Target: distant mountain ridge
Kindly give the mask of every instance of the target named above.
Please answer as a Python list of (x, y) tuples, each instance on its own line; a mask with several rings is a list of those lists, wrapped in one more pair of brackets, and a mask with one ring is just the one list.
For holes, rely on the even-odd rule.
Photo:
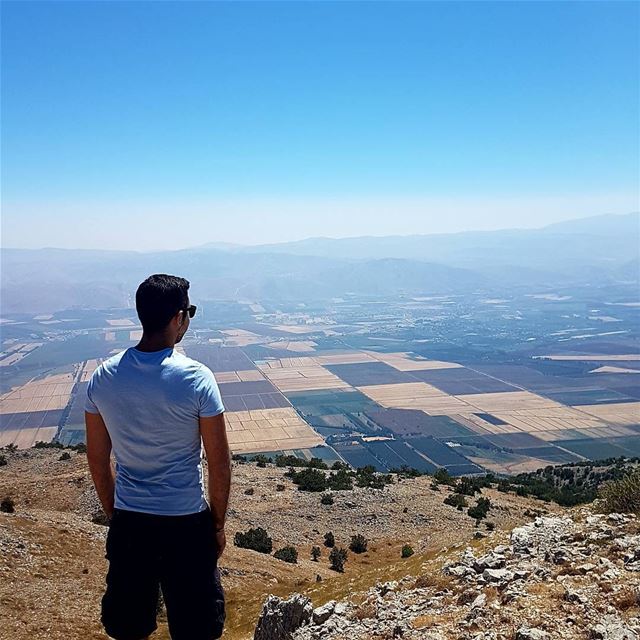
[(151, 252), (48, 249), (3, 249), (0, 288), (4, 313), (44, 313), (76, 306), (99, 308), (128, 306), (137, 285), (151, 273), (178, 273), (192, 281), (193, 294), (204, 300), (327, 300), (350, 293), (380, 296), (398, 295), (463, 294), (480, 289), (488, 291), (507, 286), (556, 286), (580, 283), (603, 284), (619, 282), (640, 283), (640, 213), (617, 216), (597, 216), (533, 230), (512, 230), (421, 236), (365, 237), (334, 240), (326, 238), (255, 247), (239, 247), (222, 243), (174, 251)]

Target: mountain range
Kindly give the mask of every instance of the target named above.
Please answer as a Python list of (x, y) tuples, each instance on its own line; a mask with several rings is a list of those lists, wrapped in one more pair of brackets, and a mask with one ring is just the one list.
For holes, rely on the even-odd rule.
[(622, 215), (604, 215), (558, 223), (538, 229), (516, 229), (448, 234), (341, 238), (312, 238), (294, 242), (248, 246), (212, 243), (175, 251), (149, 252), (45, 248), (41, 249), (3, 249), (0, 291), (3, 313), (49, 313), (72, 307), (101, 308), (132, 306), (132, 293), (140, 282), (153, 272), (181, 274), (192, 282), (193, 299), (282, 301), (307, 300), (321, 301), (349, 294), (370, 296), (452, 294), (498, 290), (504, 287), (549, 287), (588, 284), (640, 283), (640, 212)]

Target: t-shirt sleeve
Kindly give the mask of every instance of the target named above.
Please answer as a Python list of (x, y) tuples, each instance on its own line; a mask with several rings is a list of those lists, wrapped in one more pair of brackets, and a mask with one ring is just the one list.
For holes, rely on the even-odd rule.
[(224, 412), (224, 408), (219, 388), (212, 371), (207, 366), (202, 366), (196, 387), (196, 391), (199, 415), (202, 417), (210, 417), (218, 415)]
[(86, 412), (94, 414), (100, 414), (99, 410), (94, 401), (93, 395), (94, 391), (95, 383), (97, 375), (97, 369), (92, 375), (86, 388), (85, 397), (84, 408)]

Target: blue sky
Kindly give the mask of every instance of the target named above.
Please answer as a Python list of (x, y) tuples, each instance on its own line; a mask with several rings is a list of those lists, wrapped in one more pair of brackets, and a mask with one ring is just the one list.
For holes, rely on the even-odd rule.
[(638, 208), (639, 134), (639, 4), (630, 2), (375, 2), (53, 2), (2, 2), (2, 245), (16, 247), (177, 248), (215, 241), (260, 243), (323, 235), (332, 237), (538, 226), (553, 221), (602, 213), (624, 213)]

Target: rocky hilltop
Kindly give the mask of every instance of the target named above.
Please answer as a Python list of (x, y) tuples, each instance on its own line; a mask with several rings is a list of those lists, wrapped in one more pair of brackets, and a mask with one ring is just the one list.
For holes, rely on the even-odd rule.
[(637, 517), (627, 514), (600, 515), (583, 508), (564, 515), (536, 517), (533, 522), (514, 528), (505, 541), (492, 539), (474, 548), (469, 546), (449, 560), (446, 554), (424, 565), (424, 574), (417, 578), (408, 576), (398, 581), (385, 582), (340, 602), (332, 601), (314, 609), (309, 599), (297, 594), (286, 600), (271, 596), (265, 603), (255, 634), (255, 640), (384, 640), (395, 638), (410, 640), (544, 640), (561, 639), (640, 640), (640, 529)]
[[(484, 486), (480, 495), (490, 501), (490, 509), (480, 524), (463, 509), (455, 506), (462, 496), (451, 486), (429, 477), (391, 478), (391, 484), (331, 491), (332, 500), (323, 502), (320, 493), (300, 491), (285, 467), (235, 462), (228, 525), (228, 546), (220, 564), (229, 608), (224, 640), (266, 640), (416, 638), (589, 638), (636, 638), (638, 634), (638, 520), (628, 515), (602, 516), (585, 507), (568, 508)], [(104, 547), (107, 528), (103, 525), (83, 452), (45, 448), (22, 451), (2, 451), (5, 464), (0, 467), (0, 500), (11, 498), (12, 513), (0, 512), (0, 638), (4, 640), (107, 640), (98, 620), (106, 570)], [(324, 537), (332, 531), (336, 547), (348, 549), (353, 536), (363, 536), (368, 544), (361, 553), (350, 551), (342, 573), (331, 569)], [(272, 541), (273, 554), (234, 546), (235, 534), (262, 527)], [(295, 548), (298, 561), (289, 564), (274, 555), (288, 545)], [(154, 640), (168, 640), (169, 636), (162, 613)], [(321, 550), (316, 562), (311, 558), (314, 546)], [(470, 506), (479, 498), (466, 496)]]

